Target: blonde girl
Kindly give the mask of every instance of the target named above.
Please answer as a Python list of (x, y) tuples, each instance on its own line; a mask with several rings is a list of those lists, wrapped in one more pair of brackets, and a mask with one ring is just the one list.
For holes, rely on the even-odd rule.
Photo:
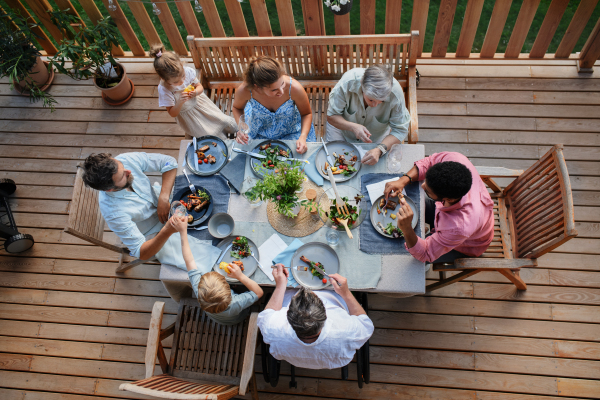
[[(154, 67), (161, 80), (158, 87), (159, 107), (166, 107), (168, 114), (172, 116), (188, 135), (198, 137), (212, 134), (226, 140), (226, 133), (235, 133), (238, 129), (234, 119), (222, 113), (220, 109), (205, 95), (203, 86), (198, 81), (195, 69), (183, 65), (178, 55), (173, 52), (166, 51), (163, 45), (152, 46), (148, 55), (154, 59)], [(191, 84), (195, 89), (188, 92), (184, 90)]]

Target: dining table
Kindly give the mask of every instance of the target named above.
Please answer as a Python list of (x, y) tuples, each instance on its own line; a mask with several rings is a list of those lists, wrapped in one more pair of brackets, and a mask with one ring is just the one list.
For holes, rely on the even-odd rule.
[[(398, 239), (397, 246), (402, 246), (403, 252), (394, 254), (377, 253), (377, 249), (364, 251), (359, 248), (361, 237), (360, 226), (352, 231), (355, 238), (351, 239), (341, 230), (339, 243), (333, 247), (340, 259), (340, 274), (348, 279), (348, 284), (351, 290), (378, 293), (395, 297), (406, 297), (425, 293), (425, 277), (427, 268), (425, 263), (416, 259), (404, 249), (404, 239)], [(296, 239), (279, 233), (268, 222), (266, 201), (259, 206), (252, 207), (246, 198), (229, 187), (229, 200), (224, 206), (235, 221), (233, 236), (243, 235), (254, 241), (258, 248), (275, 233), (288, 245)], [(171, 265), (161, 264), (160, 279), (171, 297), (177, 301), (182, 297), (190, 296), (192, 292), (187, 272)], [(366, 176), (377, 178), (378, 174), (389, 179), (390, 175), (386, 166), (386, 156), (382, 156), (376, 165), (362, 165), (357, 174), (346, 182), (337, 183), (338, 187), (345, 184), (361, 189), (361, 177)], [(406, 172), (411, 169), (416, 161), (424, 158), (424, 146), (420, 144), (402, 144), (401, 171)], [(232, 151), (233, 147), (244, 150), (251, 150), (261, 140), (255, 139), (250, 145), (239, 144), (233, 140), (224, 140), (228, 150), (229, 163), (237, 157), (247, 157), (244, 173), (246, 177), (253, 176), (249, 156)], [(417, 193), (418, 221), (415, 230), (419, 236), (425, 237), (425, 198), (423, 189), (416, 183), (412, 193)], [(323, 148), (320, 142), (307, 142), (308, 150), (303, 154), (297, 154), (295, 141), (284, 141), (293, 150), (295, 158), (314, 161), (314, 153)], [(186, 164), (186, 153), (190, 140), (182, 140), (180, 144), (177, 173), (178, 179), (186, 168), (189, 177), (195, 176)], [(321, 242), (327, 244), (326, 235), (329, 228), (325, 224), (314, 233), (304, 238), (298, 238), (305, 242)], [(259, 267), (251, 277), (262, 286), (272, 286), (276, 285)], [(352, 143), (364, 152), (374, 148), (377, 144)], [(203, 232), (205, 239), (212, 240), (214, 246), (219, 241), (211, 237), (207, 230)], [(332, 186), (325, 178), (321, 187), (326, 190)], [(371, 224), (368, 214), (361, 224)], [(243, 191), (249, 189), (245, 185)]]

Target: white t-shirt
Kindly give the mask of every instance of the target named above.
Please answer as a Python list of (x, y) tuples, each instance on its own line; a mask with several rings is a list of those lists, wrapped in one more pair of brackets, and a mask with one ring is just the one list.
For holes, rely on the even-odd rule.
[(161, 80), (161, 82), (158, 86), (158, 93), (159, 107), (171, 107), (175, 105), (175, 99), (174, 92), (183, 91), (186, 87), (192, 83), (198, 83), (196, 70), (190, 67), (185, 66), (184, 71), (185, 75), (183, 84), (176, 87), (172, 87), (169, 89), (165, 87), (166, 83)]
[(270, 345), (270, 352), (277, 360), (284, 360), (297, 367), (313, 369), (330, 369), (342, 367), (350, 363), (356, 351), (372, 336), (374, 329), (373, 323), (367, 315), (351, 316), (343, 299), (334, 292), (323, 290), (313, 292), (321, 299), (325, 306), (327, 318), (318, 339), (314, 342), (309, 344), (302, 342), (297, 336), (287, 319), (287, 313), (292, 296), (296, 293), (296, 288), (285, 291), (282, 310), (276, 311), (268, 308), (258, 315), (258, 325), (263, 336), (263, 340)]

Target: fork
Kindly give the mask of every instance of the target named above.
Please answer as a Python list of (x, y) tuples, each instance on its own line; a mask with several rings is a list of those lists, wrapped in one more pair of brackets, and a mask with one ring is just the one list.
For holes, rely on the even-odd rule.
[(183, 171), (186, 178), (189, 184), (189, 187), (193, 194), (196, 194), (197, 192), (195, 187), (190, 181), (186, 171), (184, 167)]

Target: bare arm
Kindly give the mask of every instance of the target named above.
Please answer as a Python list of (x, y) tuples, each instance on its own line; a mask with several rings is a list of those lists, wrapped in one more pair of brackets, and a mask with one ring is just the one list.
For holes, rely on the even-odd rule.
[(272, 309), (276, 311), (281, 310), (284, 296), (287, 284), (288, 275), (288, 271), (284, 268), (282, 264), (277, 264), (277, 268), (273, 270), (273, 274), (275, 279), (276, 284), (276, 288), (271, 297), (265, 309)]
[(250, 100), (251, 96), (250, 95), (250, 91), (246, 88), (246, 84), (242, 83), (235, 91), (235, 98), (232, 107), (232, 112), (236, 123), (239, 122), (240, 115), (244, 114), (244, 110), (246, 103)]
[(264, 293), (261, 287), (254, 281), (247, 276), (242, 274), (242, 275), (239, 280), (245, 287), (249, 290), (253, 292), (260, 298), (262, 297)]
[(175, 233), (175, 229), (171, 225), (167, 222), (155, 237), (143, 243), (140, 249), (140, 260), (147, 260), (151, 258), (161, 249), (172, 234)]
[(161, 223), (165, 223), (167, 221), (170, 208), (170, 204), (169, 200), (171, 191), (173, 187), (177, 171), (176, 169), (172, 169), (162, 174), (162, 181), (161, 192), (159, 196), (158, 202), (157, 211), (158, 216)]
[(335, 291), (338, 294), (342, 297), (348, 307), (350, 315), (356, 316), (366, 314), (365, 310), (363, 308), (358, 302), (349, 289), (347, 282), (347, 279), (337, 274), (331, 274), (330, 277), (334, 279), (330, 279), (330, 280)]
[(306, 140), (308, 136), (312, 122), (312, 110), (309, 101), (308, 97), (302, 85), (297, 81), (293, 78), (292, 85), (291, 96), (296, 105), (301, 116), (301, 132), (300, 139)]
[(327, 117), (327, 121), (333, 126), (341, 130), (352, 131), (358, 126), (356, 125), (360, 126), (361, 125), (351, 122), (347, 121), (342, 115), (333, 115)]
[[(187, 229), (180, 232), (182, 248), (182, 253), (186, 266), (188, 272), (192, 270), (197, 269), (197, 267), (190, 248), (187, 233)], [(187, 225), (187, 221), (183, 222)]]

